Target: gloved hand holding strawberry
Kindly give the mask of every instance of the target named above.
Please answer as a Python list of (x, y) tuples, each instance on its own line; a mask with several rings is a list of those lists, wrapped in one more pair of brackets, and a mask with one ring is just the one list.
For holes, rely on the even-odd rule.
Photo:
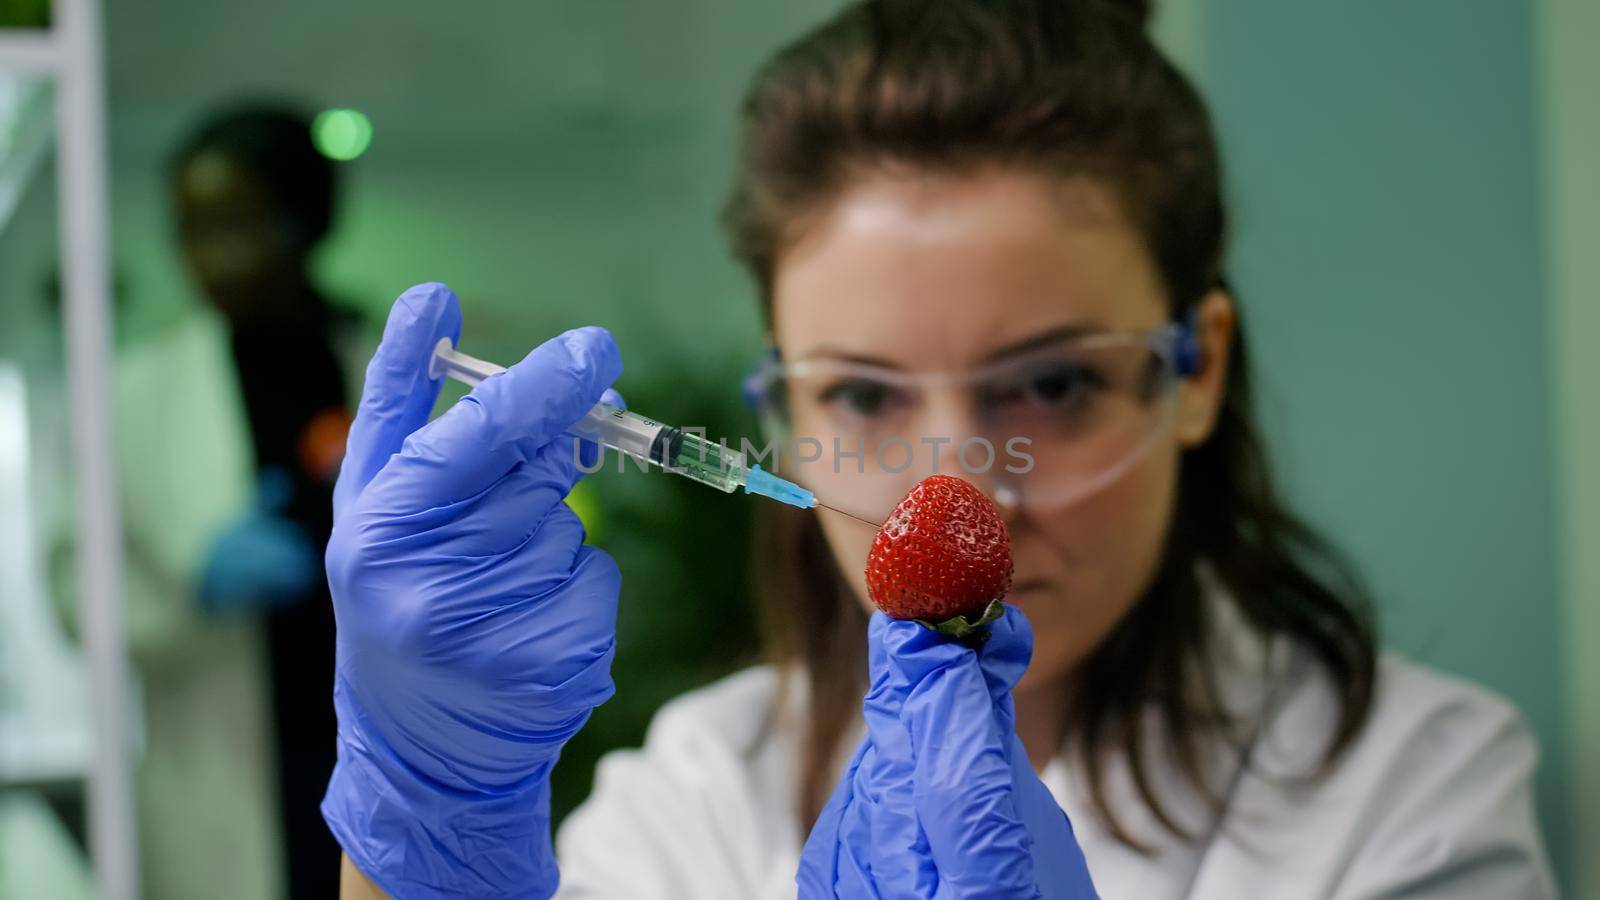
[(871, 685), (864, 704), (868, 732), (806, 842), (797, 878), (800, 897), (1092, 898), (1097, 896), (1069, 820), (1033, 770), (1015, 730), (1015, 712), (1010, 693), (1032, 657), (1032, 632), (1021, 612), (1000, 602), (1010, 583), (1010, 539), (994, 507), (970, 483), (938, 475), (918, 485), (892, 513), (874, 543), (868, 566), (869, 595), (882, 610), (871, 617), (868, 640)]

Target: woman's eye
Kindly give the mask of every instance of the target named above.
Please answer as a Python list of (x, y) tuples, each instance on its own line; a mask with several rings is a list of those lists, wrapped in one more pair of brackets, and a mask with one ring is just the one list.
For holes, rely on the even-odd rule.
[(1080, 365), (1060, 364), (1037, 369), (1029, 373), (1017, 382), (1017, 399), (1038, 406), (1054, 409), (1072, 406), (1086, 399), (1088, 394), (1104, 384), (1104, 380), (1092, 369)]
[(888, 385), (864, 379), (851, 379), (831, 386), (822, 392), (821, 399), (826, 404), (837, 406), (853, 415), (868, 418), (882, 414), (893, 400), (893, 391)]

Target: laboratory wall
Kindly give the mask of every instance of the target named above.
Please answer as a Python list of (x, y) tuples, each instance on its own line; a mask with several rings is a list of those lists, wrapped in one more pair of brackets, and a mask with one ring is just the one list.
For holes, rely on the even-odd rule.
[(1600, 114), (1596, 114), (1592, 96), (1600, 76), (1600, 5), (1579, 0), (1543, 0), (1536, 10), (1544, 248), (1551, 374), (1557, 518), (1560, 534), (1564, 693), (1569, 770), (1567, 789), (1571, 802), (1571, 896), (1600, 896), (1600, 855), (1592, 852), (1600, 835), (1600, 655), (1594, 652), (1600, 631), (1600, 487), (1600, 406), (1593, 399), (1600, 380), (1600, 356), (1593, 351), (1600, 339), (1600, 310), (1596, 290), (1600, 277), (1600, 169)]
[(1250, 352), (1262, 371), (1265, 424), (1290, 497), (1360, 562), (1376, 598), (1389, 648), (1471, 678), (1513, 699), (1542, 739), (1539, 810), (1558, 860), (1568, 861), (1568, 752), (1562, 689), (1562, 610), (1554, 497), (1562, 489), (1552, 469), (1552, 419), (1541, 184), (1535, 6), (1494, 1), (1283, 3), (1204, 2), (1199, 80), (1212, 105), (1223, 141), (1236, 226), (1232, 269), (1246, 314)]

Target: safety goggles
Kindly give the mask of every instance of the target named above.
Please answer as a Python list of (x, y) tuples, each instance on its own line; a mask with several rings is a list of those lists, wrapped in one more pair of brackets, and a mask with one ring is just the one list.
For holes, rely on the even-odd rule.
[(1048, 512), (1084, 499), (1122, 476), (1169, 431), (1175, 417), (1177, 384), (1200, 369), (1199, 349), (1190, 322), (1171, 322), (1144, 331), (1096, 331), (1065, 336), (962, 372), (918, 372), (831, 357), (782, 361), (773, 348), (745, 379), (745, 401), (757, 411), (780, 472), (814, 491), (820, 501), (870, 519), (882, 519), (919, 480), (937, 472), (962, 475), (986, 490), (1000, 505)]

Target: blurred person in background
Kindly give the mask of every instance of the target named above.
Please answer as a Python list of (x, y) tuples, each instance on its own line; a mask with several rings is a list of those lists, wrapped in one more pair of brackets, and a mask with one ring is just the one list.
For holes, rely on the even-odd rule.
[[(178, 899), (318, 897), (337, 872), (338, 851), (316, 811), (334, 759), (335, 722), (325, 700), (333, 675), (333, 623), (320, 556), (331, 525), (330, 496), (349, 418), (338, 351), (345, 319), (312, 284), (306, 266), (335, 218), (336, 180), (333, 164), (314, 149), (307, 117), (273, 106), (248, 105), (211, 116), (180, 144), (166, 173), (182, 259), (205, 300), (159, 334), (118, 348), (115, 395), (124, 533), (126, 619), (130, 651), (140, 679), (144, 744), (136, 775), (142, 876), (145, 896)], [(69, 547), (62, 541), (52, 565), (61, 602), (73, 598)]]
[(332, 492), (350, 418), (338, 345), (345, 318), (314, 285), (309, 270), (312, 255), (332, 227), (336, 203), (336, 165), (314, 147), (310, 118), (288, 109), (245, 105), (207, 121), (173, 158), (172, 183), (179, 239), (190, 272), (209, 304), (226, 321), (233, 379), (238, 388), (254, 465), (256, 503), (215, 541), (203, 570), (199, 597), (215, 616), (259, 616), (265, 624), (277, 784), (292, 895), (320, 896), (339, 865), (337, 848), (316, 809), (334, 762), (335, 721), (324, 700), (333, 679), (334, 622), (321, 559), (332, 525)]
[[(1241, 311), (1223, 273), (1227, 228), (1219, 152), (1203, 101), (1143, 33), (1148, 4), (1102, 0), (871, 0), (850, 5), (764, 66), (744, 103), (744, 148), (727, 217), (736, 254), (755, 278), (772, 347), (746, 388), (776, 426), (836, 448), (876, 437), (1028, 436), (1035, 465), (1018, 479), (977, 478), (1003, 509), (1016, 569), (1004, 612), (976, 648), (870, 611), (863, 569), (875, 528), (830, 513), (774, 508), (758, 546), (772, 661), (693, 692), (661, 709), (642, 748), (603, 760), (591, 798), (551, 837), (548, 776), (564, 745), (610, 695), (620, 571), (562, 500), (580, 475), (566, 432), (622, 374), (621, 353), (603, 329), (576, 329), (545, 343), (433, 421), (432, 347), (461, 334), (460, 304), (444, 285), (418, 285), (397, 301), (367, 379), (337, 490), (328, 565), (338, 617), (340, 758), (323, 809), (348, 856), (342, 896), (795, 897), (865, 897), (1400, 898), (1547, 898), (1556, 894), (1531, 802), (1538, 749), (1516, 709), (1484, 690), (1381, 651), (1357, 577), (1277, 496), (1257, 431)], [(830, 503), (879, 520), (928, 469), (926, 458), (898, 469), (868, 454), (790, 473)], [(950, 445), (933, 469), (959, 466)]]

